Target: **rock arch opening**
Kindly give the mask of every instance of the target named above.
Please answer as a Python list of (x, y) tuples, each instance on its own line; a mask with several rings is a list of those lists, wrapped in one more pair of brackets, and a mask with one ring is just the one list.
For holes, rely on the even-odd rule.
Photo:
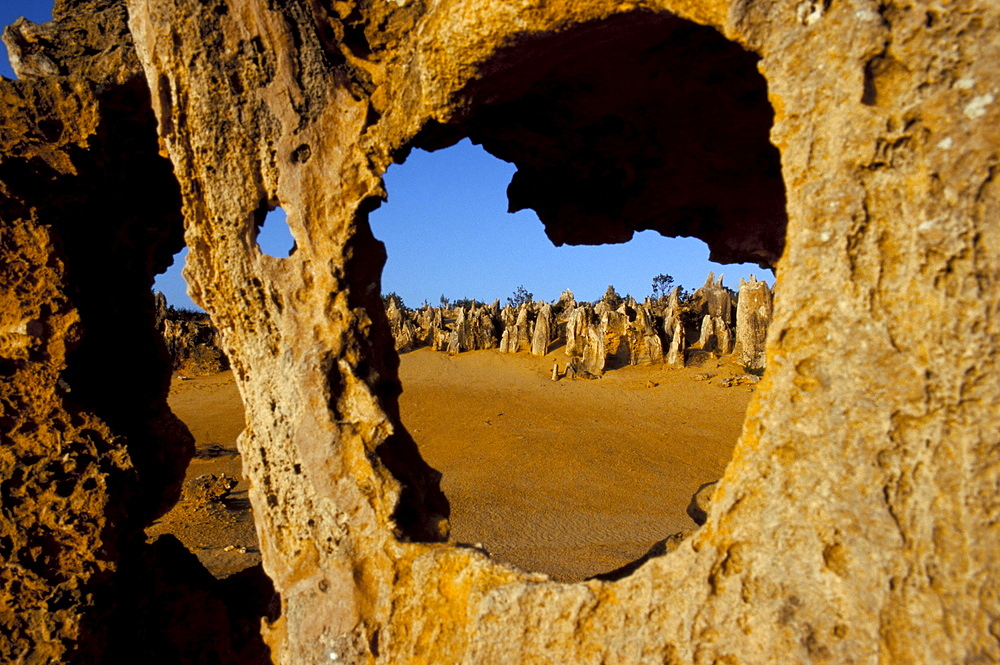
[[(462, 111), (445, 124), (430, 122), (410, 145), (431, 150), (447, 147), (466, 136), (517, 168), (507, 190), (510, 211), (534, 209), (555, 246), (624, 242), (645, 229), (669, 236), (694, 236), (708, 243), (713, 260), (773, 266), (782, 252), (787, 215), (779, 152), (768, 140), (774, 113), (768, 102), (766, 82), (756, 69), (757, 57), (713, 30), (667, 14), (634, 12), (540, 36), (522, 35), (480, 67), (479, 75), (460, 92)], [(623, 403), (618, 413), (608, 412), (591, 419), (592, 445), (565, 436), (564, 459), (581, 452), (585, 462), (574, 471), (584, 477), (588, 461), (596, 472), (647, 480), (646, 490), (627, 496), (658, 496), (664, 474), (689, 472), (691, 460), (674, 459), (654, 472), (650, 457), (663, 461), (664, 451), (645, 450), (623, 468), (613, 466), (625, 460), (601, 457), (615, 447), (601, 444), (622, 438), (615, 423), (634, 429)], [(711, 296), (703, 295), (701, 320), (675, 324), (700, 359), (717, 363), (711, 351), (732, 352), (735, 341), (734, 297), (711, 282), (704, 287), (732, 299), (725, 314)], [(508, 543), (540, 529), (538, 522), (561, 519), (534, 506), (525, 487), (495, 482), (499, 474), (486, 472), (468, 483), (467, 495), (483, 498), (485, 521), (501, 522), (506, 502), (525, 502), (522, 523), (510, 525)], [(539, 476), (529, 480), (523, 469), (539, 465), (551, 477), (537, 449), (511, 449), (493, 459), (492, 468), (518, 467), (509, 475), (537, 488)], [(527, 569), (545, 568), (566, 580), (585, 576), (561, 568), (560, 556), (518, 560)], [(464, 424), (468, 432), (495, 432), (510, 408), (504, 407)], [(593, 506), (584, 492), (561, 491), (562, 515), (587, 514), (580, 506)], [(443, 486), (452, 493), (454, 537), (463, 537), (461, 489), (450, 488), (447, 468)], [(589, 542), (590, 574), (599, 573), (609, 537), (602, 543)], [(576, 528), (565, 516), (562, 524), (547, 524), (549, 546)], [(740, 406), (719, 466), (727, 462), (744, 416)], [(628, 554), (631, 558), (673, 531), (661, 523), (658, 534)], [(690, 478), (691, 490), (674, 504), (685, 508), (692, 492), (711, 477)], [(401, 400), (404, 418), (422, 409), (404, 392)], [(658, 423), (659, 432), (679, 433), (687, 422)], [(491, 403), (470, 384), (464, 387), (476, 405)], [(627, 531), (635, 519), (609, 524), (607, 533)], [(699, 374), (699, 391), (717, 379), (711, 370)], [(418, 385), (403, 364), (402, 379), (413, 395)], [(432, 465), (448, 466), (447, 454), (427, 453)], [(440, 382), (455, 363), (431, 371)], [(505, 443), (528, 440), (523, 433), (511, 431)], [(418, 441), (427, 434), (416, 420), (410, 420)], [(460, 454), (484, 456), (482, 450), (466, 445)], [(493, 552), (506, 559), (510, 553), (493, 544)], [(601, 487), (591, 479), (574, 488)], [(595, 534), (593, 515), (582, 517)], [(636, 514), (649, 514), (649, 507), (634, 506)], [(672, 330), (656, 340), (669, 344)], [(514, 486), (514, 492), (490, 492), (483, 487), (507, 490)], [(391, 322), (395, 328), (399, 314), (390, 310)], [(679, 412), (697, 413), (692, 404)], [(716, 411), (715, 422), (728, 421)], [(445, 339), (430, 342), (444, 347)], [(646, 438), (662, 440), (655, 432)]]
[[(374, 234), (385, 242), (388, 258), (381, 285), (401, 362), (401, 416), (428, 463), (443, 473), (442, 488), (450, 500), (452, 539), (481, 546), (496, 558), (570, 582), (620, 568), (696, 526), (685, 511), (697, 489), (721, 476), (737, 439), (753, 380), (732, 355), (733, 343), (712, 346), (699, 339), (702, 308), (709, 310), (707, 288), (695, 289), (718, 264), (708, 262), (704, 243), (695, 239), (671, 239), (641, 231), (630, 244), (556, 247), (542, 233), (537, 217), (528, 211), (509, 216), (502, 192), (514, 169), (466, 141), (433, 153), (416, 151), (385, 175), (389, 201), (368, 216)], [(601, 299), (609, 282), (624, 296), (609, 309), (622, 308), (621, 331), (601, 330), (618, 344), (601, 359), (608, 372), (601, 381), (572, 381), (566, 372), (584, 358), (566, 345), (572, 309), (596, 306), (595, 329), (608, 303)], [(663, 328), (671, 287), (653, 295), (650, 280), (659, 273), (671, 273), (689, 290), (681, 297), (689, 345), (681, 343), (679, 362), (667, 363), (672, 331)], [(527, 296), (525, 340), (514, 349), (507, 328), (519, 295)], [(554, 312), (542, 348), (533, 343), (546, 305)], [(647, 325), (657, 343), (655, 352), (635, 336), (640, 326)], [(736, 297), (712, 282), (711, 297), (726, 297), (732, 311)], [(727, 311), (726, 330), (735, 339), (735, 314)], [(572, 303), (559, 295), (567, 288), (577, 295)], [(728, 266), (746, 272), (754, 265)], [(513, 292), (523, 283), (529, 293)]]

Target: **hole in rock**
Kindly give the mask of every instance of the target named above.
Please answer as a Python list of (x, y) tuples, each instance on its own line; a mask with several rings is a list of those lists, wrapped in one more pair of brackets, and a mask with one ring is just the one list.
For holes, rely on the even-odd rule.
[(279, 206), (267, 212), (257, 232), (256, 240), (262, 253), (278, 258), (287, 258), (295, 251), (296, 243), (289, 226), (286, 212)]
[[(385, 175), (389, 201), (368, 216), (374, 233), (386, 244), (388, 257), (381, 285), (400, 355), (401, 417), (429, 464), (443, 473), (442, 488), (451, 502), (451, 537), (459, 543), (480, 544), (496, 558), (569, 581), (611, 571), (638, 559), (664, 538), (696, 526), (686, 512), (693, 494), (705, 483), (717, 480), (730, 459), (756, 379), (732, 354), (698, 348), (703, 298), (691, 296), (712, 270), (738, 276), (766, 275), (754, 265), (721, 266), (709, 262), (703, 241), (642, 232), (627, 244), (554, 247), (533, 211), (508, 214), (504, 191), (516, 168), (466, 141), (431, 154), (417, 149)], [(570, 378), (568, 365), (585, 361), (580, 351), (568, 348), (567, 332), (574, 308), (562, 293), (568, 289), (588, 314), (591, 326), (608, 344), (600, 379)], [(502, 306), (526, 301), (526, 325), (537, 328), (543, 306), (552, 310), (552, 327), (543, 348), (532, 350), (533, 332), (525, 331), (517, 352), (511, 352), (513, 332)], [(671, 333), (663, 329), (672, 285), (681, 286), (678, 318), (690, 343), (683, 346), (686, 367), (667, 364)], [(625, 315), (608, 314), (621, 328), (600, 330), (603, 309), (620, 309)], [(655, 341), (637, 336), (644, 315)]]
[[(168, 533), (177, 537), (215, 577), (225, 578), (260, 563), (260, 552), (240, 456), (235, 441), (244, 428), (243, 405), (216, 330), (207, 314), (188, 297), (182, 271), (188, 250), (184, 248), (165, 272), (157, 276), (153, 288), (158, 294), (157, 326), (163, 337), (173, 370), (168, 403), (173, 413), (183, 421), (195, 439), (195, 454), (186, 471), (182, 495), (175, 507), (145, 530), (150, 541)], [(273, 241), (270, 236), (259, 239), (265, 251), (275, 251)], [(279, 236), (276, 247), (286, 247), (291, 243)], [(280, 223), (267, 224), (280, 229)]]

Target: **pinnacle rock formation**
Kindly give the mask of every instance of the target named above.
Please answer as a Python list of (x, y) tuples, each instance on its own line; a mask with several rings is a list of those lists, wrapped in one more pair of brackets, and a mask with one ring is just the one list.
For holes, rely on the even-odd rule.
[(386, 312), (392, 334), (395, 341), (395, 347), (396, 351), (401, 352), (409, 351), (415, 347), (417, 340), (416, 330), (414, 325), (401, 311), (394, 299), (390, 299)]
[(731, 326), (725, 320), (720, 317), (714, 317), (713, 321), (714, 325), (717, 349), (720, 354), (729, 354), (733, 352), (734, 344), (734, 334)]
[(168, 306), (163, 292), (156, 292), (154, 296), (155, 316), (155, 329), (160, 333), (169, 356), (171, 369), (189, 377), (211, 375), (228, 369), (229, 365), (224, 353), (218, 346), (218, 331), (211, 324), (206, 314), (176, 309)]
[(174, 317), (169, 315), (163, 319), (160, 329), (170, 356), (172, 369), (190, 377), (214, 374), (228, 369), (229, 365), (224, 353), (217, 345), (217, 330), (206, 320), (197, 320), (186, 317)]
[(470, 350), (485, 350), (497, 348), (498, 344), (497, 336), (498, 302), (491, 306), (482, 306), (473, 308), (469, 316), (469, 322)]
[(628, 332), (629, 328), (629, 321), (623, 305), (619, 310), (606, 310), (601, 314), (600, 323), (600, 332), (603, 338), (603, 348), (612, 367), (621, 367), (629, 364), (630, 355), (629, 338)]
[(663, 341), (657, 331), (657, 322), (651, 311), (647, 306), (636, 306), (636, 318), (629, 326), (629, 365), (648, 365), (662, 362), (664, 355)]
[[(997, 415), (1000, 411), (1000, 177), (1000, 5), (992, 1), (653, 0), (647, 3), (323, 2), (244, 0), (57, 0), (50, 25), (18, 24), (4, 32), (20, 81), (0, 80), (0, 421), (1, 656), (9, 662), (152, 662), (168, 652), (187, 662), (251, 663), (265, 642), (274, 663), (848, 663), (1000, 662), (1000, 519)], [(386, 195), (383, 174), (415, 148), (440, 149), (467, 137), (518, 168), (507, 190), (510, 210), (534, 209), (555, 245), (624, 242), (641, 230), (703, 239), (715, 260), (777, 267), (778, 280), (766, 345), (767, 373), (755, 391), (735, 454), (715, 488), (703, 527), (620, 578), (566, 584), (495, 562), (482, 551), (447, 541), (449, 508), (438, 474), (423, 461), (399, 414), (398, 356), (378, 287), (386, 254), (366, 218)], [(145, 541), (144, 528), (177, 501), (192, 439), (166, 406), (170, 361), (156, 327), (151, 281), (186, 243), (190, 294), (210, 315), (246, 406), (247, 427), (239, 441), (267, 579), (280, 597), (280, 611), (242, 615), (176, 540)], [(257, 227), (278, 204), (286, 210), (297, 249), (287, 258), (266, 257), (256, 244)], [(591, 362), (604, 366), (601, 330), (587, 326)], [(705, 312), (733, 325), (729, 314), (705, 291)], [(667, 361), (684, 361), (675, 323)], [(531, 345), (526, 309), (517, 347)]]
[(529, 317), (530, 309), (527, 303), (523, 303), (517, 310), (516, 322), (512, 332), (510, 343), (510, 351), (515, 352), (522, 350), (530, 350), (533, 333), (532, 321)]
[(714, 352), (717, 348), (717, 339), (715, 327), (716, 318), (709, 314), (705, 314), (701, 319), (700, 335), (695, 347), (707, 352)]
[(607, 359), (606, 338), (603, 325), (588, 326), (585, 332), (584, 350), (579, 366), (580, 370), (590, 376), (600, 376), (604, 371)]
[(674, 328), (670, 336), (670, 343), (666, 359), (667, 364), (676, 367), (683, 367), (685, 364), (686, 332), (683, 324), (679, 319), (674, 323)]
[(714, 318), (721, 318), (724, 323), (731, 326), (733, 322), (733, 310), (735, 305), (729, 292), (723, 285), (723, 276), (721, 275), (716, 279), (715, 275), (710, 272), (704, 285), (691, 294), (696, 310), (703, 316), (710, 316)]
[(565, 328), (565, 354), (574, 357), (581, 357), (583, 356), (587, 338), (586, 332), (590, 325), (593, 315), (588, 305), (582, 305), (573, 309), (567, 322)]
[(554, 323), (551, 306), (547, 303), (543, 303), (535, 321), (530, 350), (531, 354), (537, 356), (543, 356), (547, 354), (549, 344), (551, 340)]
[(737, 311), (735, 351), (739, 362), (749, 369), (763, 369), (765, 365), (765, 346), (767, 331), (771, 321), (773, 304), (771, 290), (766, 283), (752, 278), (746, 282), (741, 278)]

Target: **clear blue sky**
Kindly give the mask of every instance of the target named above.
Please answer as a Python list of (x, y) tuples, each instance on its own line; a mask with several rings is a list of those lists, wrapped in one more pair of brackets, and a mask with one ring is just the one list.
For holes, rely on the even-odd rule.
[[(544, 234), (543, 226), (532, 210), (507, 214), (506, 188), (516, 168), (466, 141), (436, 153), (415, 150), (403, 165), (392, 165), (385, 177), (389, 200), (369, 216), (374, 234), (386, 244), (389, 258), (383, 274), (383, 293), (397, 292), (409, 306), (419, 306), (425, 299), (436, 305), (443, 294), (451, 299), (474, 298), (481, 301), (504, 300), (521, 284), (538, 299), (553, 300), (567, 287), (582, 301), (598, 299), (610, 284), (640, 300), (651, 292), (651, 278), (663, 272), (674, 276), (676, 283), (691, 289), (701, 285), (709, 271), (726, 273), (726, 285), (737, 286), (740, 278), (752, 274), (772, 282), (771, 273), (752, 264), (721, 266), (709, 262), (707, 246), (696, 238), (667, 239), (650, 231), (637, 234), (632, 241), (619, 245), (554, 247)], [(52, 0), (0, 0), (0, 24), (6, 26), (22, 15), (38, 23), (51, 19)], [(259, 240), (265, 253), (284, 257), (292, 242), (280, 210), (269, 215)], [(154, 288), (163, 291), (172, 305), (195, 308), (185, 292), (186, 286), (180, 274), (186, 249), (165, 274), (158, 277)], [(4, 56), (0, 74), (14, 77)]]

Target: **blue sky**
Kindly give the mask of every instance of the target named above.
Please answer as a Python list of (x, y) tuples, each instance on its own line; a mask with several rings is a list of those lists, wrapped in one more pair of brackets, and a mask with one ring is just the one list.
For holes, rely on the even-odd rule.
[[(772, 282), (771, 273), (752, 264), (720, 266), (708, 261), (708, 248), (703, 242), (691, 238), (669, 239), (650, 231), (636, 234), (632, 241), (618, 245), (553, 247), (533, 210), (507, 214), (506, 188), (516, 167), (497, 159), (467, 140), (434, 154), (415, 149), (404, 164), (391, 166), (385, 178), (389, 200), (369, 216), (374, 234), (387, 245), (388, 261), (383, 274), (383, 293), (397, 292), (408, 306), (418, 306), (425, 300), (437, 305), (440, 297), (504, 301), (521, 284), (538, 299), (555, 300), (564, 289), (571, 289), (579, 300), (596, 300), (609, 285), (640, 300), (651, 292), (651, 278), (663, 272), (674, 276), (676, 283), (691, 289), (701, 285), (709, 271), (726, 273), (726, 285), (737, 286), (740, 278), (752, 274)], [(0, 0), (0, 24), (6, 26), (22, 15), (36, 22), (50, 20), (52, 0)], [(292, 241), (279, 209), (269, 215), (259, 240), (265, 253), (284, 257)], [(183, 307), (195, 307), (186, 294), (186, 286), (180, 274), (186, 250), (177, 256), (173, 266), (157, 279), (155, 288), (163, 291), (172, 305)], [(5, 56), (0, 64), (0, 74), (13, 77)]]

